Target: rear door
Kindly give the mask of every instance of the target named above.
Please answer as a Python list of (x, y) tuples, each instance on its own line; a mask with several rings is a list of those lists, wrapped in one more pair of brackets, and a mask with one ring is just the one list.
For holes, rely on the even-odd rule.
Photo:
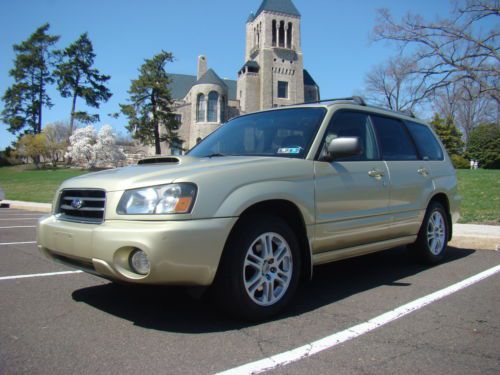
[(389, 189), (388, 184), (388, 173), (385, 163), (380, 159), (373, 129), (370, 122), (369, 114), (361, 112), (347, 111), (339, 111), (334, 116), (328, 127), (323, 144), (335, 137), (359, 137), (364, 149), (362, 155), (334, 160), (333, 162), (315, 161), (316, 226), (315, 241), (313, 248), (315, 253), (361, 245), (384, 239), (388, 227), (391, 223), (391, 219), (388, 213)]
[(425, 211), (427, 200), (433, 190), (431, 171), (426, 161), (420, 159), (415, 144), (403, 122), (394, 118), (377, 115), (371, 116), (377, 137), (382, 159), (386, 162), (390, 176), (389, 205), (389, 212), (392, 218), (392, 225), (389, 231), (390, 237), (398, 237), (414, 235), (418, 233)]

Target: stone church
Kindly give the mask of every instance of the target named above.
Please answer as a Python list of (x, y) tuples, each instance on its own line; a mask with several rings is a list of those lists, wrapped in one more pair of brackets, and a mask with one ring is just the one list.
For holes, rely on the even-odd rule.
[(206, 56), (198, 56), (197, 75), (169, 74), (172, 81), (170, 87), (174, 103), (173, 109), (179, 124), (178, 135), (183, 142), (172, 146), (168, 153), (179, 154), (191, 148), (229, 119), (239, 115), (271, 108), (319, 100), (320, 96), (319, 88), (309, 73), (304, 69), (301, 42), (301, 15), (291, 0), (264, 0), (257, 11), (251, 14), (246, 23), (246, 42), (245, 63), (239, 71), (237, 80), (221, 79), (213, 69), (209, 69)]

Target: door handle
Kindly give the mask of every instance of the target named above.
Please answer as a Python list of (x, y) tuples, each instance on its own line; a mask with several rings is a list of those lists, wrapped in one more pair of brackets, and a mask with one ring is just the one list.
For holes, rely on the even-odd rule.
[(383, 177), (385, 172), (375, 169), (368, 171), (368, 174), (370, 177), (379, 178)]
[(429, 171), (426, 168), (422, 167), (417, 170), (417, 171), (420, 175), (424, 176), (428, 176), (429, 175)]

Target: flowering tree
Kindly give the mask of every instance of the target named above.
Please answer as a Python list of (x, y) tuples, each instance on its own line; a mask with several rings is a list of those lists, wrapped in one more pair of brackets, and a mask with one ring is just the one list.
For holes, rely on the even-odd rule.
[(104, 125), (97, 135), (95, 128), (91, 125), (83, 128), (77, 129), (70, 138), (70, 145), (68, 149), (67, 157), (72, 159), (74, 163), (82, 166), (88, 169), (93, 168), (99, 164), (105, 165), (110, 163), (116, 166), (125, 159), (125, 155), (116, 143), (116, 135), (113, 131), (111, 125)]
[(76, 129), (70, 137), (69, 139), (70, 143), (66, 157), (71, 159), (74, 164), (80, 165), (88, 169), (92, 168), (97, 164), (96, 141), (96, 133), (95, 128), (91, 125), (82, 128)]
[(116, 135), (110, 125), (104, 125), (100, 130), (98, 134), (96, 143), (94, 148), (96, 152), (98, 161), (106, 162), (118, 167), (118, 164), (126, 159), (125, 155), (120, 147), (116, 143)]

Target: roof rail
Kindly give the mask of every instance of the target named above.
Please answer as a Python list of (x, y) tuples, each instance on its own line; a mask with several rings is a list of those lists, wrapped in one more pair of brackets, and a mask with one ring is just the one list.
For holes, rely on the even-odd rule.
[(360, 96), (353, 96), (351, 97), (341, 98), (325, 99), (316, 101), (308, 102), (293, 104), (292, 105), (314, 104), (322, 103), (326, 102), (345, 101), (352, 101), (356, 104), (363, 106), (367, 106), (367, 105), (364, 99)]

